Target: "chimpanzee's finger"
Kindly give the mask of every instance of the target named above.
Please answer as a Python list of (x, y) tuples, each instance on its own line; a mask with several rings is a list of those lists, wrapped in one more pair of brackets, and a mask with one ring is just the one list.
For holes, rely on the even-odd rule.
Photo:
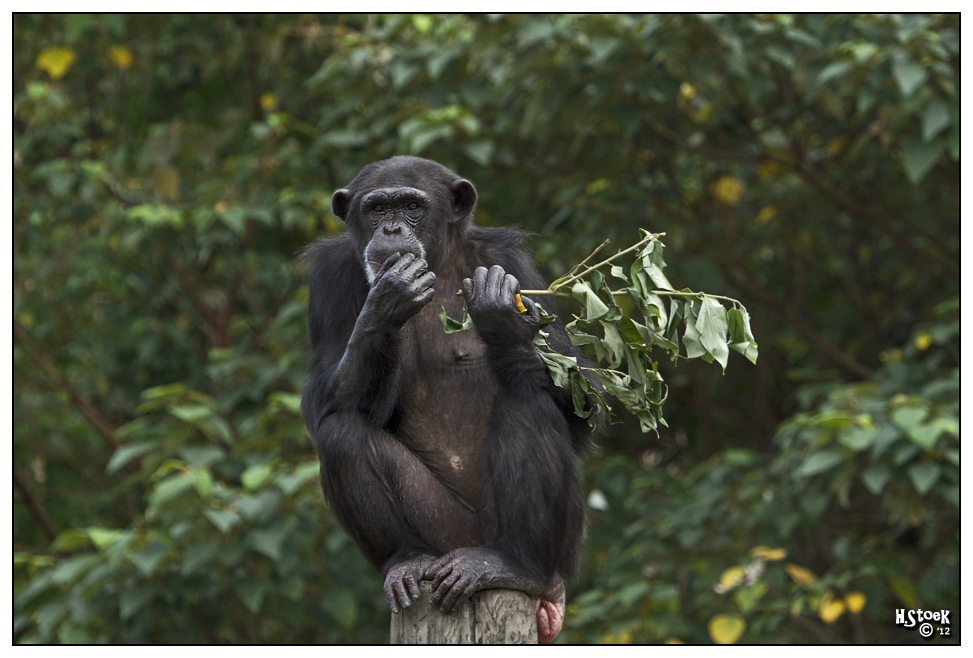
[(494, 299), (499, 299), (501, 294), (502, 288), (506, 274), (502, 267), (498, 265), (495, 265), (490, 268), (487, 283), (487, 289), (490, 297)]
[[(446, 612), (463, 606), (477, 590), (474, 582), (467, 583), (464, 581), (458, 584), (451, 590), (450, 594), (454, 599), (449, 606), (449, 610), (445, 610), (447, 602), (444, 601), (442, 608)], [(461, 587), (464, 583), (465, 587)]]
[(401, 252), (395, 252), (386, 259), (378, 271), (376, 275), (376, 280), (380, 279), (392, 266), (396, 264), (401, 257)]
[(473, 296), (473, 280), (469, 278), (465, 278), (462, 282), (462, 289), (461, 291), (463, 294), (468, 307)]
[(430, 271), (427, 271), (419, 277), (416, 281), (417, 286), (419, 290), (430, 288), (434, 285), (436, 278), (436, 274)]
[(428, 570), (427, 569), (427, 574), (435, 568), (432, 580), (432, 589), (435, 591), (440, 585), (452, 572), (452, 567), (447, 563), (435, 565)]
[(488, 270), (484, 267), (480, 266), (474, 271), (473, 282), (473, 297), (483, 294), (486, 289), (488, 277)]
[(459, 572), (454, 572), (444, 579), (440, 585), (435, 590), (432, 595), (431, 601), (432, 605), (438, 605), (449, 593), (457, 581), (460, 579), (461, 575)]
[(427, 272), (428, 265), (425, 259), (420, 257), (414, 256), (414, 260), (401, 273), (407, 278), (418, 278)]
[(393, 613), (398, 613), (400, 610), (395, 594), (390, 584), (386, 582), (384, 589), (387, 602), (390, 608)]
[(501, 299), (504, 304), (514, 305), (515, 295), (519, 293), (520, 287), (519, 281), (513, 275), (507, 274), (502, 279)]
[(417, 600), (421, 597), (421, 592), (417, 581), (414, 574), (410, 573), (405, 577), (404, 581), (410, 597), (413, 600)]
[(530, 321), (540, 323), (540, 314), (537, 305), (528, 297), (521, 295), (520, 298), (527, 311), (525, 315), (529, 315)]
[(400, 580), (395, 580), (392, 585), (395, 594), (401, 607), (411, 607), (411, 600), (408, 596), (405, 590), (404, 585)]
[(389, 271), (396, 275), (400, 275), (415, 262), (416, 258), (415, 253), (407, 252), (401, 256), (397, 262), (393, 264)]

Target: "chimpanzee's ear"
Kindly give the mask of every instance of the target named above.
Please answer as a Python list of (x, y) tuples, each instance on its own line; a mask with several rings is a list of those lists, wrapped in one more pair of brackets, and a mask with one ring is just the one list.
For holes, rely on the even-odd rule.
[(477, 198), (477, 193), (472, 183), (464, 179), (458, 179), (451, 184), (452, 198), (452, 202), (454, 214), (451, 220), (453, 222), (461, 220), (468, 216), (472, 211), (475, 205)]
[(347, 223), (347, 217), (348, 203), (351, 197), (351, 192), (347, 189), (339, 189), (333, 194), (332, 201), (332, 209), (333, 213)]

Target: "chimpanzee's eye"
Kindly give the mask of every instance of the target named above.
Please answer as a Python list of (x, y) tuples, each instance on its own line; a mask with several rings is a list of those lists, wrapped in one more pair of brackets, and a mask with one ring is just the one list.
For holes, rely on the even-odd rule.
[(380, 204), (378, 204), (374, 206), (373, 210), (377, 212), (382, 212), (383, 210), (383, 206)]
[(416, 203), (411, 203), (407, 206), (410, 210), (414, 210), (418, 207)]

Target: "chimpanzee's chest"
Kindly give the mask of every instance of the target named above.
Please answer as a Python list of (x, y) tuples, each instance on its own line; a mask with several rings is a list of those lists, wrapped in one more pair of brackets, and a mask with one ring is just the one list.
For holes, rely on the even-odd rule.
[[(427, 464), (429, 468), (473, 509), (480, 509), (487, 436), (497, 389), (495, 378), (486, 359), (486, 349), (475, 329), (447, 335), (438, 316), (440, 308), (435, 299), (403, 328), (402, 370), (396, 436)], [(451, 313), (452, 317), (460, 317), (462, 304), (460, 310)]]

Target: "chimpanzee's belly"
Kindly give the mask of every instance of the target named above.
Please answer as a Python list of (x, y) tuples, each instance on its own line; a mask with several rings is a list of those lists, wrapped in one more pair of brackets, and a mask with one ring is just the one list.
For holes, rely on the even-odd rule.
[[(485, 450), (490, 418), (497, 390), (496, 383), (485, 357), (485, 347), (474, 330), (447, 335), (442, 329), (442, 322), (436, 317), (434, 322), (423, 322), (406, 334), (402, 352), (403, 377), (398, 408), (401, 412), (394, 430), (399, 439), (416, 454), (439, 479), (455, 493), (466, 506), (475, 511), (481, 510), (485, 465)], [(438, 332), (433, 341), (419, 333)]]

